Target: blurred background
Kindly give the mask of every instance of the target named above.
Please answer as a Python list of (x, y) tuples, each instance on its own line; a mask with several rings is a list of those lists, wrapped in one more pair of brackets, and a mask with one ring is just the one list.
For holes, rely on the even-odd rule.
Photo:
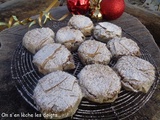
[[(146, 26), (153, 36), (157, 44), (160, 46), (160, 0), (125, 0), (126, 6), (125, 12), (126, 12), (136, 17)], [(17, 16), (18, 19), (21, 20), (25, 19), (38, 14), (41, 12), (39, 11), (43, 11), (55, 0), (0, 0), (0, 22), (8, 22), (9, 18), (13, 15)], [(0, 26), (0, 31), (6, 28), (7, 27), (4, 27)], [(65, 2), (65, 0), (58, 0), (61, 1)]]
[[(8, 22), (9, 18), (13, 15), (18, 16), (16, 17), (20, 20), (24, 20), (22, 19), (28, 18), (32, 16), (36, 15), (40, 13), (40, 11), (44, 11), (51, 3), (52, 2), (54, 1), (52, 0), (0, 0), (0, 21), (3, 22)], [(5, 27), (0, 26), (0, 31), (4, 29)]]

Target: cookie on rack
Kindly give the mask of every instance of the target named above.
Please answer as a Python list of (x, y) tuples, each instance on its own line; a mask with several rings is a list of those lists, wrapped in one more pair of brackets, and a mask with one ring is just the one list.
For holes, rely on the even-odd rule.
[(111, 51), (112, 55), (112, 56), (117, 57), (128, 55), (135, 56), (139, 56), (141, 55), (139, 45), (138, 47), (137, 43), (132, 40), (125, 37), (120, 38), (116, 37), (117, 38), (114, 38), (109, 41), (108, 40), (107, 46), (110, 51)]
[(84, 35), (85, 36), (89, 36), (93, 33), (92, 32), (94, 26), (92, 20), (90, 18), (83, 15), (73, 15), (70, 19), (68, 23), (68, 25), (72, 27), (81, 31)]
[(74, 51), (78, 49), (79, 45), (85, 40), (85, 36), (82, 34), (80, 30), (77, 30), (72, 28), (68, 26), (61, 28), (57, 31), (56, 36), (56, 42), (59, 43), (60, 43), (67, 47), (70, 51)]
[(54, 44), (48, 44), (46, 45), (36, 53), (33, 57), (33, 61), (32, 61), (37, 67), (39, 71), (40, 72), (44, 74), (47, 74), (54, 71), (59, 70), (70, 70), (75, 68), (75, 66), (72, 54), (71, 53), (65, 46), (57, 43), (52, 43)]
[(122, 35), (122, 31), (121, 27), (118, 26), (114, 24), (107, 22), (100, 22), (94, 27), (93, 34), (95, 38), (96, 39), (103, 42), (107, 43), (110, 39), (117, 37), (121, 37)]
[(45, 119), (62, 119), (64, 118), (73, 116), (76, 111), (77, 110), (83, 96), (82, 97), (82, 93), (80, 87), (76, 78), (68, 73), (60, 71), (55, 71), (57, 72), (53, 72), (45, 76), (39, 80), (37, 85), (34, 90), (33, 97), (35, 103), (36, 103), (38, 110), (40, 110), (43, 115)]
[(120, 77), (107, 65), (95, 64), (91, 64), (93, 65), (87, 65), (82, 69), (78, 75), (80, 85), (85, 98), (86, 98), (94, 102), (101, 103), (107, 103), (114, 102), (118, 96), (119, 91), (120, 93), (121, 86)]
[(93, 63), (105, 64), (105, 65), (109, 63), (112, 56), (106, 45), (106, 44), (103, 43), (98, 41), (92, 40), (87, 40), (81, 44), (78, 50), (78, 54), (80, 59), (82, 63), (86, 65), (87, 64), (95, 64)]
[(155, 67), (149, 62), (140, 58), (133, 56), (122, 56), (115, 65), (114, 68), (119, 74), (122, 78), (122, 86), (127, 90), (137, 92), (142, 92), (147, 93), (152, 85), (155, 79)]
[(23, 44), (24, 47), (29, 51), (34, 54), (44, 46), (47, 44), (55, 43), (54, 42), (55, 33), (49, 28), (36, 28), (34, 29), (29, 31), (24, 35), (22, 44)]

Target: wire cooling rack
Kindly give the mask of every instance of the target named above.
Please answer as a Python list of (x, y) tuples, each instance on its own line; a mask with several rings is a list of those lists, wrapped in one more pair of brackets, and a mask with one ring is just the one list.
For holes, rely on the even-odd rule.
[[(126, 118), (138, 111), (150, 98), (154, 92), (158, 83), (158, 79), (159, 75), (156, 70), (156, 77), (154, 82), (151, 88), (147, 94), (141, 93), (139, 93), (129, 92), (122, 89), (117, 100), (115, 102), (111, 103), (100, 104), (89, 101), (85, 99), (82, 100), (80, 105), (79, 106), (77, 111), (73, 117), (71, 118), (75, 120), (78, 119), (86, 119), (117, 120), (121, 120)], [(11, 66), (11, 70), (12, 78), (15, 82), (17, 89), (21, 95), (31, 106), (37, 110), (37, 109), (36, 105), (35, 105), (32, 97), (34, 88), (35, 88), (37, 83), (39, 79), (43, 77), (43, 75), (39, 73), (36, 67), (32, 64), (33, 55), (25, 49), (22, 45), (22, 43), (20, 43), (14, 53)], [(74, 58), (76, 65), (77, 66), (75, 70), (69, 72), (75, 76), (79, 73), (83, 66), (79, 60), (77, 53), (73, 53)], [(155, 62), (151, 56), (145, 49), (141, 48), (141, 54), (142, 52), (141, 58), (146, 60), (153, 64), (156, 68)], [(112, 67), (116, 62), (117, 61), (111, 60), (112, 61), (108, 64)]]

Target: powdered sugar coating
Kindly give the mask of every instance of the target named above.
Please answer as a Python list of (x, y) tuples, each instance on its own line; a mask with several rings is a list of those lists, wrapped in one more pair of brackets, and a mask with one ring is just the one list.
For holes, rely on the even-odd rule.
[(66, 46), (70, 51), (74, 51), (78, 49), (79, 45), (85, 40), (85, 36), (82, 34), (80, 30), (73, 29), (68, 26), (61, 28), (57, 31), (56, 36), (56, 42), (60, 43)]
[(46, 119), (60, 119), (71, 116), (75, 113), (82, 98), (82, 93), (79, 85), (77, 79), (73, 76), (65, 72), (59, 71), (55, 71), (57, 72), (53, 72), (45, 76), (39, 80), (37, 85), (35, 89), (34, 90), (33, 98), (38, 108), (42, 113)]
[(92, 101), (100, 103), (106, 103), (115, 101), (115, 100), (118, 96), (119, 91), (120, 93), (121, 85), (120, 78), (110, 67), (106, 65), (97, 64), (93, 64), (91, 65), (87, 65), (82, 69), (78, 75), (80, 85), (84, 94), (86, 98)]
[(45, 74), (58, 70), (67, 70), (74, 69), (75, 67), (74, 63), (73, 58), (69, 50), (63, 45), (56, 43), (52, 44), (48, 44), (46, 45), (33, 56), (33, 62), (38, 68), (41, 73)]
[(94, 37), (98, 40), (104, 42), (109, 42), (107, 41), (115, 37), (121, 37), (122, 35), (122, 29), (118, 26), (114, 24), (107, 22), (99, 22), (95, 27), (93, 31)]
[(24, 47), (32, 53), (34, 54), (35, 53), (39, 50), (44, 46), (47, 44), (55, 43), (54, 42), (55, 33), (49, 28), (36, 28), (34, 29), (29, 31), (24, 35), (22, 44), (23, 44)]
[(147, 61), (137, 57), (133, 56), (124, 56), (120, 58), (114, 67), (117, 71), (122, 77), (122, 84), (125, 89), (128, 90), (136, 92), (142, 91), (141, 92), (147, 93), (154, 81), (155, 77), (155, 69), (153, 65)]
[(140, 49), (137, 44), (137, 43), (132, 40), (125, 37), (119, 38), (115, 37), (117, 38), (114, 38), (109, 41), (108, 40), (107, 46), (108, 48), (111, 52), (114, 57), (117, 57), (125, 55), (140, 56)]
[(88, 36), (91, 35), (93, 27), (94, 27), (93, 23), (90, 18), (87, 17), (83, 15), (75, 15), (71, 17), (68, 23), (68, 25), (72, 27), (81, 31), (84, 35), (84, 36)]
[(106, 44), (102, 43), (98, 41), (92, 40), (88, 40), (84, 42), (80, 45), (80, 46), (78, 50), (78, 53), (79, 57), (81, 60), (83, 64), (91, 64), (95, 63), (104, 64), (108, 64), (110, 61), (112, 55), (111, 54), (109, 50), (107, 49)]

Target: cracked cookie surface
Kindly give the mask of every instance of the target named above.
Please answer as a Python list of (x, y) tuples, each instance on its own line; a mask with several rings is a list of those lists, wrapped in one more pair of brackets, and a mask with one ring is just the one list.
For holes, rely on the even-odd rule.
[(140, 49), (137, 44), (137, 43), (132, 40), (125, 37), (121, 37), (123, 38), (114, 38), (109, 41), (108, 40), (107, 47), (111, 52), (114, 57), (118, 57), (126, 55), (139, 56), (141, 55), (140, 50)]
[(117, 97), (118, 97), (118, 93), (120, 92), (121, 86), (120, 78), (110, 67), (106, 65), (97, 64), (93, 64), (91, 65), (87, 65), (82, 69), (78, 75), (79, 81), (79, 83), (81, 87), (83, 93), (86, 98), (94, 102), (101, 103), (105, 103), (114, 102)]
[(45, 76), (39, 80), (37, 85), (35, 89), (34, 90), (33, 98), (38, 108), (42, 113), (45, 119), (60, 119), (71, 116), (75, 113), (82, 98), (82, 93), (79, 85), (77, 79), (73, 76), (65, 72), (59, 71), (55, 71), (57, 72), (53, 72)]
[(77, 50), (80, 44), (85, 40), (85, 36), (82, 34), (80, 30), (78, 30), (71, 28), (68, 26), (61, 28), (57, 31), (56, 36), (56, 42), (59, 43), (60, 43), (66, 46), (66, 49), (67, 47), (70, 51), (74, 51)]
[(122, 86), (127, 90), (137, 92), (141, 91), (142, 92), (147, 93), (153, 83), (155, 79), (155, 69), (153, 65), (147, 61), (137, 57), (131, 56), (124, 56), (119, 59), (114, 67), (115, 70), (119, 73), (122, 78)]
[(75, 15), (71, 17), (68, 23), (68, 26), (70, 26), (81, 31), (84, 35), (85, 36), (89, 36), (93, 33), (92, 32), (94, 26), (92, 20), (90, 18), (83, 15)]
[(70, 52), (65, 46), (57, 43), (53, 43), (55, 44), (48, 44), (46, 45), (36, 53), (33, 57), (33, 61), (32, 61), (37, 67), (39, 71), (40, 72), (44, 74), (47, 74), (54, 71), (59, 70), (70, 70), (75, 68), (75, 66), (72, 54)]
[(51, 44), (55, 42), (54, 41), (55, 33), (49, 28), (36, 28), (34, 29), (29, 31), (24, 35), (22, 44), (23, 44), (24, 47), (29, 51), (34, 54), (44, 46), (47, 44)]
[(122, 35), (122, 29), (118, 26), (114, 24), (107, 22), (100, 22), (94, 27), (93, 34), (95, 38), (96, 39), (103, 42), (107, 43), (108, 41), (109, 40), (116, 37), (121, 37)]
[(94, 63), (105, 64), (105, 65), (109, 63), (112, 56), (106, 45), (107, 44), (102, 43), (98, 41), (92, 40), (87, 40), (81, 44), (78, 50), (78, 53), (79, 57), (81, 60), (83, 64), (92, 64)]

